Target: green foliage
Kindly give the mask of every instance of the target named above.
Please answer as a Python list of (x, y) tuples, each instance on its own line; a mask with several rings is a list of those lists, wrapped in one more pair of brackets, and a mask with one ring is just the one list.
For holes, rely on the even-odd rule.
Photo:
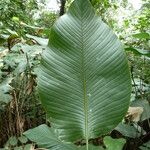
[(145, 32), (141, 33), (138, 33), (133, 35), (133, 37), (140, 39), (150, 39), (150, 35), (147, 33), (143, 33)]
[(138, 131), (134, 126), (132, 126), (125, 124), (121, 123), (114, 129), (120, 132), (123, 136), (132, 138), (136, 138), (141, 136), (141, 133), (139, 132)]
[(126, 140), (122, 138), (123, 139), (112, 139), (111, 137), (107, 136), (105, 137), (104, 138), (104, 142), (106, 146), (106, 149), (109, 150), (122, 150), (124, 145), (126, 142)]
[[(23, 36), (24, 38), (26, 33), (30, 33), (34, 35), (38, 35), (47, 36), (45, 31), (52, 26), (54, 22), (58, 16), (59, 15), (52, 12), (48, 12), (44, 11), (41, 12), (41, 8), (38, 6), (38, 2), (35, 0), (29, 0), (25, 1), (21, 0), (20, 1), (16, 0), (1, 0), (0, 3), (0, 33), (4, 31), (7, 28), (17, 31), (18, 35), (22, 37)], [(2, 40), (3, 40), (0, 35), (0, 44)], [(37, 18), (34, 16), (38, 15), (38, 17)]]
[(137, 17), (138, 19), (136, 24), (134, 25), (137, 30), (140, 30), (140, 32), (147, 32), (148, 31), (150, 26), (150, 22), (149, 18), (150, 14), (149, 8), (150, 8), (149, 0), (142, 0), (144, 3), (140, 11), (140, 12)]
[(28, 139), (24, 136), (22, 136), (18, 138), (19, 141), (24, 144), (28, 142)]
[[(12, 149), (17, 150), (30, 150), (34, 147), (33, 146), (32, 144), (27, 144), (28, 140), (25, 136), (18, 137), (18, 138), (15, 136), (13, 136), (9, 138), (5, 145), (3, 149), (0, 148), (0, 150), (8, 150)], [(18, 146), (19, 142), (23, 145), (22, 146)]]
[(39, 44), (43, 46), (47, 46), (48, 44), (48, 39), (45, 39), (40, 37), (34, 36), (27, 34), (26, 35), (27, 37), (33, 39)]
[(150, 141), (149, 141), (145, 143), (140, 147), (140, 150), (149, 150), (150, 148)]
[(36, 19), (37, 24), (40, 26), (42, 26), (49, 29), (49, 27), (50, 29), (58, 17), (58, 14), (56, 14), (51, 12), (45, 11), (41, 13), (39, 18)]
[[(63, 142), (59, 139), (58, 133), (53, 128), (49, 128), (49, 127), (43, 124), (33, 129), (31, 129), (25, 132), (24, 135), (33, 142), (35, 142), (38, 146), (40, 148), (45, 148), (51, 150), (82, 150), (86, 150), (86, 146), (76, 146), (69, 143), (68, 144)], [(104, 139), (104, 143), (106, 146), (106, 150), (112, 150), (116, 149), (117, 150), (121, 150), (123, 147), (126, 141), (125, 139), (112, 139), (111, 137), (107, 136)], [(102, 147), (97, 146), (89, 145), (89, 150), (104, 150), (104, 148)]]
[(17, 139), (15, 136), (14, 137), (10, 137), (8, 141), (9, 144), (13, 146), (17, 145), (18, 140)]
[[(22, 0), (18, 1), (19, 0), (12, 0), (14, 1), (8, 0), (1, 0), (0, 3), (0, 20), (6, 25), (10, 25), (11, 27), (15, 24), (12, 24), (11, 20), (15, 21), (15, 22), (19, 20), (20, 20), (27, 23), (31, 23), (32, 22), (32, 18), (31, 20), (33, 13), (32, 15), (31, 10), (36, 9), (37, 9), (37, 4), (35, 0), (26, 1), (26, 2)], [(27, 12), (30, 12), (30, 14), (27, 14)], [(27, 6), (29, 7), (26, 7)]]
[[(0, 138), (0, 144), (6, 142), (7, 139), (13, 135), (17, 137), (21, 135), (24, 129), (28, 128), (28, 126), (36, 126), (40, 124), (44, 121), (45, 115), (39, 101), (38, 102), (38, 97), (35, 86), (36, 73), (35, 71), (40, 61), (40, 57), (41, 52), (45, 49), (45, 46), (39, 45), (36, 40), (31, 40), (35, 37), (31, 35), (32, 39), (26, 37), (27, 40), (23, 39), (23, 38), (18, 36), (16, 32), (11, 30), (7, 30), (7, 34), (2, 35), (5, 39), (4, 43), (2, 43), (2, 47), (0, 47), (0, 137), (3, 137), (2, 139)], [(12, 146), (16, 149), (21, 147), (17, 147), (22, 143), (26, 143), (26, 137), (20, 137), (16, 139), (20, 142), (16, 145), (8, 144), (8, 150)], [(37, 118), (37, 121), (31, 119), (38, 117), (36, 116), (41, 116), (41, 119)], [(40, 38), (41, 41), (45, 39)], [(6, 47), (8, 43), (8, 48)]]
[(49, 127), (45, 125), (41, 125), (41, 126), (36, 127), (38, 128), (31, 129), (25, 132), (24, 135), (32, 141), (36, 143), (39, 147), (48, 149), (53, 150), (75, 150), (78, 148), (76, 147), (75, 146), (71, 144), (67, 144), (63, 142), (59, 139), (59, 137), (55, 131), (54, 129), (50, 128)]
[(142, 55), (150, 57), (150, 50), (145, 50), (131, 47), (125, 48), (126, 51), (130, 51), (134, 53), (134, 55), (142, 56)]
[(9, 93), (12, 89), (13, 88), (9, 85), (12, 79), (13, 78), (9, 78), (5, 79), (1, 84), (0, 82), (0, 106), (1, 104), (0, 109), (3, 109), (4, 106), (11, 101), (12, 97)]

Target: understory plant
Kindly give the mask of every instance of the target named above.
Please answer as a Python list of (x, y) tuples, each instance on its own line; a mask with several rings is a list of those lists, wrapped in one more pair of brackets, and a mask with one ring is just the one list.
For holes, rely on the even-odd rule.
[[(70, 150), (83, 149), (87, 150), (104, 149), (101, 147), (97, 147), (89, 144), (89, 140), (100, 136), (105, 135), (115, 128), (125, 115), (129, 106), (129, 102), (131, 93), (131, 82), (127, 59), (121, 43), (116, 36), (111, 30), (95, 13), (89, 1), (90, 0), (75, 0), (70, 7), (67, 13), (58, 19), (57, 21), (51, 29), (48, 46), (42, 55), (41, 65), (38, 72), (38, 89), (41, 102), (47, 113), (48, 119), (51, 125), (51, 129), (46, 125), (42, 125), (34, 129), (30, 129), (23, 134), (32, 141), (36, 143), (40, 147), (52, 150)], [(75, 145), (78, 141), (82, 141), (82, 146)], [(110, 139), (106, 139), (104, 142), (108, 141)]]

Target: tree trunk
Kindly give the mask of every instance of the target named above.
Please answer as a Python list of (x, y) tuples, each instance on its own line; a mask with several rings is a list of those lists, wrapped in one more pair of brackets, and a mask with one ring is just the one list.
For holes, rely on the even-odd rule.
[(65, 12), (65, 6), (66, 0), (60, 0), (61, 5), (60, 6), (60, 11), (59, 15), (62, 16)]

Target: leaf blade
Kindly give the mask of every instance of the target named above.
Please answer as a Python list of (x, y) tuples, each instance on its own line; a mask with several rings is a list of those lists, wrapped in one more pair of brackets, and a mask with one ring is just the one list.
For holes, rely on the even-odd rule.
[(31, 129), (30, 129), (22, 134), (26, 135), (25, 136), (33, 142), (35, 142), (39, 147), (48, 149), (53, 150), (76, 150), (77, 148), (72, 144), (67, 144), (62, 142), (58, 139), (57, 135), (54, 131), (54, 130), (48, 127), (47, 125), (43, 124), (35, 128)]
[(49, 46), (43, 55), (43, 58), (41, 64), (41, 72), (38, 78), (38, 87), (41, 100), (49, 116), (53, 127), (57, 129), (61, 139), (68, 141), (74, 141), (78, 139), (85, 138), (87, 141), (89, 138), (93, 138), (101, 134), (105, 134), (115, 127), (121, 120), (125, 114), (129, 105), (131, 89), (130, 77), (127, 60), (121, 44), (117, 38), (107, 26), (96, 16), (92, 7), (88, 0), (75, 0), (71, 6), (67, 14), (61, 17), (52, 28), (49, 42)]

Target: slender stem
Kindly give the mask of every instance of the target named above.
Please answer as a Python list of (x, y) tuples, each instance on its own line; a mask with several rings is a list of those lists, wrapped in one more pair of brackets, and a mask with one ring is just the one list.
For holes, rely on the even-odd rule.
[(131, 67), (131, 78), (133, 82), (135, 91), (135, 95), (137, 98), (138, 93), (137, 95), (138, 89), (136, 88), (136, 84), (134, 80), (133, 69), (132, 65)]
[(89, 149), (88, 144), (88, 138), (86, 138), (86, 150), (88, 150)]

